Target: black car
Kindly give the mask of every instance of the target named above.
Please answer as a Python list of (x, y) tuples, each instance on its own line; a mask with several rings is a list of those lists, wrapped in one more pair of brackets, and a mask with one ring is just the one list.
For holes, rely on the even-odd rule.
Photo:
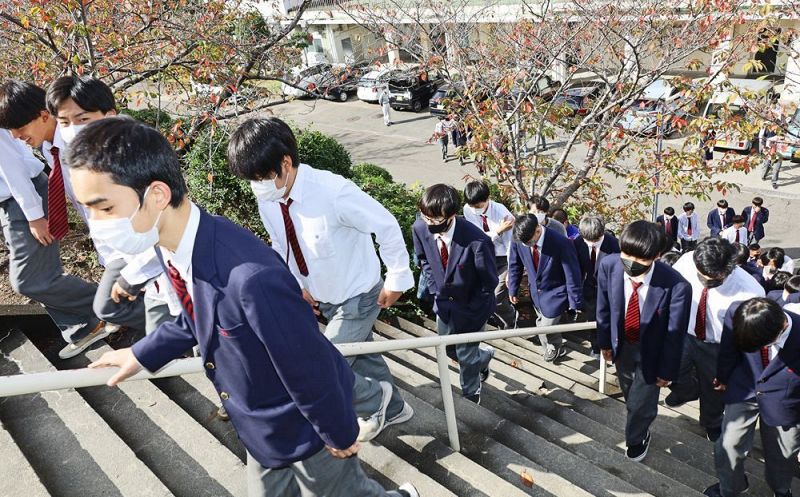
[(571, 121), (574, 118), (586, 115), (590, 110), (593, 103), (601, 94), (605, 87), (603, 83), (590, 81), (588, 82), (577, 82), (569, 86), (556, 96), (553, 100), (553, 107), (562, 112), (564, 118)]
[(459, 85), (457, 84), (444, 84), (438, 88), (429, 101), (429, 110), (431, 115), (436, 116), (444, 116), (452, 113), (452, 109), (448, 108), (451, 101), (459, 96), (459, 93), (464, 91), (463, 84)]
[(365, 63), (353, 66), (349, 66), (344, 68), (333, 68), (327, 73), (322, 76), (318, 84), (313, 90), (313, 94), (318, 97), (342, 102), (346, 102), (351, 95), (356, 95), (358, 83), (368, 67)]
[(443, 84), (443, 80), (437, 72), (433, 71), (423, 71), (421, 72), (412, 72), (399, 75), (390, 79), (388, 85), (389, 89), (390, 105), (395, 110), (408, 109), (418, 112), (428, 105), (431, 98), (439, 87)]

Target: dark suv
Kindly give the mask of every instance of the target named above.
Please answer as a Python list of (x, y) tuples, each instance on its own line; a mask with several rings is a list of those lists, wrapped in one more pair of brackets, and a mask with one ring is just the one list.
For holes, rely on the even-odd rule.
[(438, 88), (443, 84), (443, 80), (437, 71), (430, 71), (414, 72), (404, 73), (390, 79), (388, 83), (390, 100), (391, 107), (396, 110), (409, 109), (418, 112), (428, 105), (431, 98)]

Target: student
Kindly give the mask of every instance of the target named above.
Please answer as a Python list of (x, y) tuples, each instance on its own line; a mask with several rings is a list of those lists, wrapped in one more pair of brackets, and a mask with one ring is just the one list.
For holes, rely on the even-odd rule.
[(569, 222), (568, 216), (565, 210), (560, 208), (558, 209), (554, 209), (550, 214), (552, 218), (560, 223), (566, 227), (567, 238), (571, 240), (577, 239), (580, 235), (580, 231), (577, 226), (573, 225)]
[[(245, 122), (232, 134), (228, 149), (229, 168), (237, 177), (249, 180), (257, 200), (259, 213), (275, 250), (283, 257), (300, 285), (305, 299), (316, 312), (329, 320), (324, 334), (335, 344), (364, 342), (373, 340), (372, 327), (381, 309), (391, 307), (414, 283), (407, 249), (398, 222), (385, 207), (343, 177), (300, 163), (295, 136), (287, 124), (276, 118), (255, 118)], [(413, 416), (413, 409), (401, 397), (381, 354), (367, 354), (347, 358), (355, 374), (354, 404), (360, 424), (359, 442), (374, 439), (386, 426), (407, 421)], [(381, 260), (387, 268), (385, 280), (381, 277)], [(381, 258), (376, 255), (373, 234), (380, 249)]]
[(627, 449), (626, 455), (630, 460), (641, 461), (646, 456), (651, 439), (649, 428), (657, 414), (660, 388), (668, 387), (678, 375), (691, 302), (691, 286), (672, 268), (655, 260), (658, 255), (659, 228), (654, 224), (644, 221), (635, 221), (625, 228), (620, 236), (621, 254), (609, 254), (599, 264), (597, 279), (597, 336), (604, 360), (614, 362), (627, 409), (625, 436)]
[(708, 440), (715, 441), (719, 436), (724, 404), (720, 392), (716, 391), (713, 384), (723, 321), (728, 308), (734, 304), (755, 297), (764, 297), (764, 290), (751, 276), (736, 266), (735, 247), (726, 240), (718, 238), (707, 238), (692, 252), (685, 254), (673, 267), (692, 285), (692, 302), (679, 377), (671, 386), (672, 391), (665, 400), (666, 406), (676, 407), (695, 399), (700, 398), (700, 425), (706, 429)]
[(672, 251), (663, 254), (658, 260), (671, 267), (681, 258), (681, 253)]
[(782, 248), (778, 247), (774, 247), (769, 249), (766, 253), (762, 253), (757, 265), (762, 268), (764, 278), (769, 282), (775, 274), (780, 271), (784, 271), (793, 274), (795, 267), (793, 259), (787, 256)]
[(448, 146), (453, 124), (449, 116), (441, 116), (435, 126), (433, 137), (437, 139), (441, 149), (442, 160), (446, 162), (448, 155)]
[(535, 195), (530, 202), (530, 212), (535, 215), (540, 225), (546, 227), (552, 231), (566, 237), (567, 234), (565, 225), (548, 217), (550, 210), (550, 203), (546, 198), (538, 195)]
[(752, 205), (745, 208), (742, 213), (749, 236), (749, 241), (758, 243), (765, 235), (764, 225), (769, 221), (769, 210), (763, 206), (763, 199), (760, 197), (754, 197), (752, 201)]
[[(580, 236), (573, 242), (576, 249), (583, 282), (583, 297), (585, 313), (590, 321), (595, 316), (597, 297), (597, 276), (600, 263), (607, 257), (620, 252), (620, 247), (618, 239), (606, 231), (603, 217), (594, 215), (585, 215), (579, 223)], [(596, 332), (591, 332), (590, 341), (592, 345), (592, 356), (599, 359), (600, 349), (597, 343)]]
[(751, 243), (748, 245), (749, 255), (748, 259), (747, 264), (757, 268), (757, 263), (761, 256), (761, 248), (760, 244), (756, 243)]
[[(495, 290), (498, 284), (494, 246), (484, 232), (457, 214), (460, 203), (458, 192), (450, 185), (436, 184), (425, 190), (418, 204), (423, 217), (412, 226), (414, 248), (421, 265), (421, 269), (427, 276), (429, 292), (434, 296), (434, 310), (437, 316), (437, 331), (441, 336), (482, 331), (495, 309)], [(477, 342), (448, 347), (448, 356), (459, 362), (462, 395), (471, 402), (480, 403), (481, 383), (487, 379), (490, 372), (489, 365), (495, 351), (491, 347), (481, 348)]]
[[(172, 317), (164, 306), (167, 302), (164, 297), (158, 298), (159, 291), (147, 282), (164, 273), (153, 249), (133, 255), (113, 250), (108, 241), (95, 236), (94, 241), (100, 259), (105, 268), (96, 293), (93, 306), (96, 315), (107, 322), (152, 333), (159, 322)], [(87, 124), (106, 117), (116, 115), (116, 104), (112, 91), (105, 83), (93, 77), (65, 76), (52, 81), (47, 90), (46, 97), (47, 111), (57, 120), (56, 145), (64, 150)], [(68, 169), (64, 168), (63, 173), (67, 198), (71, 201), (84, 221), (88, 221), (88, 210), (75, 201)], [(148, 299), (139, 298), (141, 292), (147, 285)], [(165, 276), (160, 285), (165, 286), (168, 282)], [(157, 317), (158, 312), (167, 313)]]
[[(568, 310), (576, 313), (583, 310), (583, 302), (581, 272), (574, 245), (564, 236), (539, 224), (537, 217), (530, 213), (517, 217), (513, 231), (514, 238), (509, 255), (509, 272), (508, 281), (509, 293), (512, 303), (518, 303), (518, 293), (522, 280), (523, 273), (527, 271), (529, 287), (534, 309), (537, 315), (536, 326), (541, 327), (559, 324), (562, 313)], [(539, 335), (545, 361), (552, 362), (566, 355), (561, 334)]]
[(472, 181), (465, 186), (464, 195), (466, 202), (463, 209), (465, 219), (483, 231), (493, 241), (495, 252), (495, 263), (499, 278), (499, 283), (495, 290), (496, 304), (496, 315), (503, 322), (497, 323), (491, 323), (503, 328), (513, 326), (516, 311), (510, 305), (506, 283), (506, 279), (508, 267), (508, 254), (512, 240), (512, 230), (514, 222), (514, 217), (504, 205), (490, 199), (490, 193), (488, 185), (482, 181)]
[(731, 225), (722, 230), (718, 235), (732, 243), (737, 243), (745, 245), (747, 244), (748, 235), (747, 230), (744, 226), (744, 218), (739, 215), (732, 216), (732, 221)]
[(671, 238), (674, 244), (678, 244), (678, 220), (675, 216), (675, 211), (673, 207), (666, 207), (663, 212), (663, 214), (657, 217), (656, 223), (661, 226), (667, 236)]
[(386, 127), (391, 126), (393, 123), (391, 119), (391, 108), (389, 90), (387, 85), (380, 90), (378, 101), (382, 109), (383, 121)]
[(678, 219), (678, 238), (681, 248), (684, 253), (694, 250), (697, 245), (699, 239), (700, 233), (699, 217), (695, 211), (695, 205), (691, 202), (686, 202), (683, 207), (683, 212)]
[(309, 496), (417, 496), (410, 484), (388, 493), (365, 476), (356, 457), (358, 427), (352, 405), (352, 374), (344, 358), (320, 332), (311, 308), (304, 301), (299, 286), (279, 255), (246, 230), (221, 217), (211, 216), (189, 201), (178, 158), (166, 139), (153, 129), (130, 119), (113, 117), (89, 124), (74, 140), (67, 154), (76, 198), (90, 209), (90, 230), (100, 223), (114, 224), (119, 235), (113, 240), (117, 250), (144, 240), (158, 245), (158, 255), (184, 308), (178, 320), (164, 324), (131, 347), (106, 353), (89, 367), (121, 367), (108, 383), (111, 387), (144, 368), (153, 373), (194, 346), (198, 346), (207, 374), (222, 398), (247, 452), (249, 496), (298, 495), (301, 485)]
[(52, 139), (56, 124), (55, 119), (44, 109), (45, 91), (34, 85), (10, 79), (0, 86), (0, 189), (0, 222), (9, 252), (9, 278), (13, 290), (42, 304), (60, 331), (67, 344), (58, 354), (63, 360), (75, 356), (114, 330), (96, 317), (91, 309), (97, 286), (76, 277), (65, 275), (61, 264), (59, 243), (69, 230), (62, 167), (53, 167), (49, 177), (44, 175), (42, 165), (22, 143), (14, 138), (23, 139), (31, 148), (40, 148), (47, 135)]
[(800, 276), (793, 276), (789, 273), (781, 271), (775, 274), (772, 280), (772, 289), (767, 292), (766, 298), (774, 301), (783, 307), (787, 304), (793, 304), (800, 303)]
[(732, 225), (735, 212), (733, 208), (729, 207), (727, 200), (721, 198), (716, 204), (717, 207), (710, 212), (707, 217), (707, 225), (710, 231), (710, 236), (717, 236), (725, 229)]
[(761, 270), (747, 261), (751, 253), (747, 246), (737, 243), (733, 244), (735, 252), (735, 256), (734, 256), (737, 266), (753, 277), (760, 286), (766, 290), (766, 281), (763, 276)]
[(744, 462), (753, 445), (757, 421), (763, 445), (765, 480), (776, 497), (790, 497), (792, 482), (797, 464), (797, 454), (800, 448), (800, 412), (795, 407), (800, 399), (800, 376), (794, 371), (800, 371), (800, 316), (782, 310), (775, 302), (762, 298), (754, 298), (731, 308), (726, 317), (717, 372), (717, 390), (724, 392), (725, 406), (722, 434), (715, 446), (715, 464), (719, 482), (704, 490), (704, 495), (711, 497), (734, 497), (746, 492), (749, 486), (745, 473)]

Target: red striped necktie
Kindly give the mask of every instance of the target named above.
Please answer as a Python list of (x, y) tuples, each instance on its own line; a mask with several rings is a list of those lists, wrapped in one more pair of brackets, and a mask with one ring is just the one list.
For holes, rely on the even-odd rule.
[(285, 227), (286, 237), (296, 262), (301, 275), (306, 276), (309, 274), (308, 267), (301, 250), (293, 222), (290, 216), (289, 208), (294, 201), (290, 198), (284, 203), (280, 203), (283, 218)]
[(770, 361), (770, 355), (769, 348), (768, 346), (766, 347), (762, 347), (761, 350), (761, 357), (762, 367), (765, 368), (767, 367)]
[(168, 269), (168, 276), (175, 291), (184, 309), (191, 319), (194, 320), (194, 314), (192, 298), (187, 289), (185, 281), (182, 277), (177, 269), (172, 265), (171, 261), (167, 261)]
[(61, 162), (59, 155), (59, 149), (56, 147), (51, 147), (50, 152), (53, 158), (53, 165), (48, 178), (48, 193), (47, 197), (48, 207), (48, 229), (50, 233), (55, 239), (60, 240), (67, 234), (69, 230), (65, 192), (65, 188)]
[(642, 284), (639, 282), (631, 281), (632, 288), (632, 292), (629, 300), (624, 323), (624, 335), (626, 340), (630, 343), (637, 343), (640, 338), (640, 317), (639, 298), (638, 291)]
[(534, 269), (537, 273), (539, 269), (540, 257), (540, 251), (538, 245), (534, 244), (532, 247), (532, 254)]
[(695, 335), (698, 340), (705, 341), (706, 337), (706, 316), (707, 310), (708, 288), (703, 288), (697, 309), (695, 328)]
[(484, 232), (486, 232), (490, 231), (490, 229), (488, 223), (487, 216), (485, 215), (481, 215), (482, 221), (482, 228)]
[(448, 266), (449, 258), (449, 252), (446, 244), (443, 238), (439, 237), (440, 247), (440, 257), (442, 264), (443, 268), (446, 270)]

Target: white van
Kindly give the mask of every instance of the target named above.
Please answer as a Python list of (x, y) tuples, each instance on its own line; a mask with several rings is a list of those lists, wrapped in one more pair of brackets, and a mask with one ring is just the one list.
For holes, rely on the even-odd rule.
[[(776, 82), (764, 80), (740, 79), (728, 79), (727, 84), (715, 91), (707, 104), (703, 113), (703, 118), (712, 120), (717, 118), (720, 111), (725, 107), (734, 116), (745, 117), (746, 109), (746, 103), (742, 95), (760, 100), (766, 100), (771, 98)], [(757, 141), (757, 135), (752, 137), (728, 136), (718, 133), (715, 138), (715, 149), (727, 149), (739, 151), (749, 151)]]

